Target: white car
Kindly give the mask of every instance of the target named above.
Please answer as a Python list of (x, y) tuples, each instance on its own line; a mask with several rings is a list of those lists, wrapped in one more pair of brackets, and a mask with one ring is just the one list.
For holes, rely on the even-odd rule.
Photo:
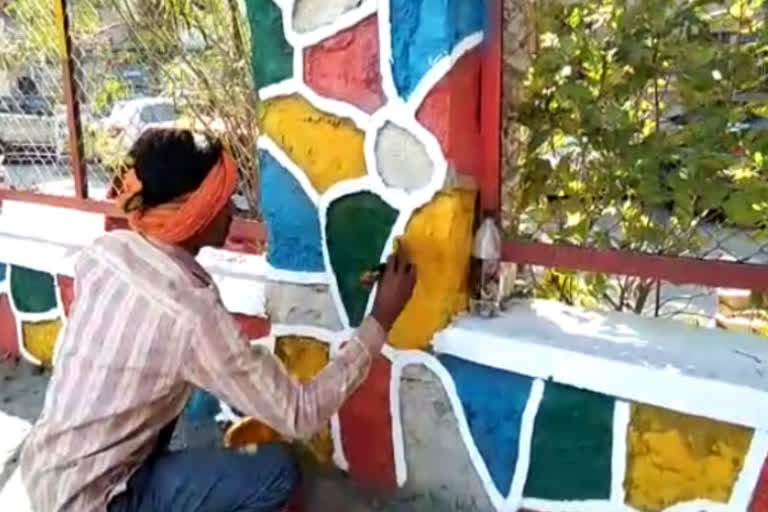
[(25, 99), (9, 98), (0, 98), (0, 153), (8, 160), (13, 157), (32, 158), (61, 158), (68, 151), (67, 140), (67, 127), (66, 116), (63, 111), (54, 111), (51, 105), (45, 102), (41, 105), (24, 103)]
[(177, 126), (179, 119), (178, 113), (172, 100), (165, 98), (142, 98), (118, 102), (114, 107), (110, 115), (96, 125), (96, 139), (94, 151), (97, 157), (103, 162), (111, 165), (120, 160), (127, 154), (131, 147), (146, 130), (154, 128), (171, 128)]

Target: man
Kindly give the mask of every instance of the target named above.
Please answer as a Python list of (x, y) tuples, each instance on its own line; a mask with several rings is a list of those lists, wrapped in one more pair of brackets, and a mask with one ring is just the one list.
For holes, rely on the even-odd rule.
[(263, 445), (255, 456), (220, 449), (171, 453), (166, 450), (174, 424), (196, 386), (210, 391), (247, 414), (259, 419), (289, 438), (306, 438), (321, 428), (364, 380), (372, 360), (380, 351), (388, 331), (414, 291), (415, 273), (403, 251), (389, 260), (371, 316), (312, 383), (303, 386), (288, 376), (280, 361), (264, 349), (250, 349), (223, 305), (210, 277), (193, 258), (202, 246), (222, 246), (231, 221), (230, 198), (237, 186), (237, 165), (217, 141), (197, 142), (188, 130), (153, 130), (140, 137), (130, 153), (135, 168), (125, 177), (124, 192), (118, 201), (128, 213), (132, 230), (109, 234), (84, 251), (76, 266), (76, 303), (59, 346), (43, 412), (27, 442), (22, 457), (22, 474), (36, 512), (235, 512), (269, 512), (279, 510), (290, 499), (299, 482), (298, 470), (288, 450), (280, 445)]

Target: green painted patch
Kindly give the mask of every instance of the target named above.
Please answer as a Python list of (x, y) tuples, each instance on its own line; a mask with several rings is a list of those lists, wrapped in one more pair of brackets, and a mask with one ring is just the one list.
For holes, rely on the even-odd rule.
[(610, 493), (614, 399), (606, 396), (548, 382), (536, 417), (531, 450), (531, 461), (524, 493), (525, 497), (558, 500), (609, 499)]
[(0, 263), (0, 282), (4, 281), (6, 277), (7, 271), (7, 265), (4, 263)]
[(398, 213), (377, 196), (370, 193), (361, 193), (338, 199), (328, 207), (326, 230), (326, 237), (331, 264), (335, 273), (341, 297), (352, 326), (359, 326), (362, 322), (369, 297), (370, 290), (360, 285), (360, 278), (363, 272), (378, 264)]
[(50, 274), (29, 269), (23, 267), (13, 266), (11, 269), (10, 283), (14, 306), (20, 311), (27, 313), (43, 313), (53, 310), (57, 305), (54, 278)]
[(254, 83), (256, 89), (284, 80), (292, 76), (293, 49), (287, 41), (283, 30), (282, 13), (279, 7), (271, 0), (250, 0), (246, 1), (248, 20), (251, 31), (251, 54)]

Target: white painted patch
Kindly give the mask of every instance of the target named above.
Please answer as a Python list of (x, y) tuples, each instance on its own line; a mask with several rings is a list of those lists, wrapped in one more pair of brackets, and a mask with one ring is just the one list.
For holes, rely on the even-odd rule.
[[(398, 205), (401, 212), (409, 212), (409, 218), (412, 212), (428, 203), (434, 196), (444, 186), (448, 172), (448, 164), (438, 140), (415, 119), (412, 113), (402, 108), (389, 108), (385, 107), (374, 114), (366, 132), (364, 151), (367, 167), (375, 188), (374, 192), (387, 195), (389, 204)], [(424, 147), (433, 164), (433, 173), (429, 182), (425, 187), (409, 192), (396, 188), (388, 187), (383, 178), (378, 168), (378, 160), (376, 154), (376, 143), (379, 133), (388, 123), (392, 123), (412, 134)]]
[(219, 401), (220, 412), (214, 418), (217, 423), (224, 424), (232, 424), (236, 423), (242, 419), (241, 417), (237, 415), (231, 407), (223, 401)]
[(518, 453), (518, 457), (509, 493), (505, 502), (500, 509), (501, 512), (517, 512), (521, 506), (524, 489), (530, 465), (532, 442), (536, 417), (544, 393), (545, 383), (539, 379), (535, 379), (532, 384), (529, 398), (522, 416), (520, 428)]
[(59, 243), (12, 233), (0, 233), (0, 260), (6, 263), (26, 267), (55, 275), (60, 274), (70, 276), (74, 275), (74, 265), (80, 251), (85, 245), (67, 244)]
[(265, 277), (272, 281), (282, 282), (305, 285), (322, 285), (329, 284), (329, 275), (325, 272), (303, 272), (278, 269), (267, 263), (267, 269)]
[(428, 184), (433, 173), (432, 162), (421, 143), (408, 131), (392, 123), (388, 123), (377, 133), (374, 145), (377, 160), (378, 172), (386, 185), (407, 192), (420, 189)]
[(73, 246), (84, 246), (90, 244), (104, 233), (104, 215), (44, 205), (14, 201), (3, 201), (2, 210), (0, 217), (0, 233), (18, 236), (22, 238), (55, 244)]
[(628, 429), (631, 418), (631, 404), (621, 400), (616, 400), (614, 404), (614, 413), (612, 439), (611, 488), (610, 501), (616, 505), (620, 505), (624, 503), (626, 494), (624, 486), (626, 475), (628, 446), (627, 448), (627, 441)]
[(293, 15), (295, 8), (296, 0), (283, 0), (283, 24), (286, 40), (296, 49), (296, 53), (302, 53), (303, 49), (316, 44), (336, 34), (357, 24), (377, 11), (377, 0), (363, 0), (360, 6), (345, 12), (337, 17), (331, 22), (309, 31), (297, 31), (293, 25)]
[(759, 482), (763, 465), (768, 459), (768, 433), (763, 430), (756, 430), (753, 436), (749, 451), (746, 456), (742, 470), (735, 484), (731, 494), (730, 505), (732, 510), (747, 510), (751, 502), (754, 492)]

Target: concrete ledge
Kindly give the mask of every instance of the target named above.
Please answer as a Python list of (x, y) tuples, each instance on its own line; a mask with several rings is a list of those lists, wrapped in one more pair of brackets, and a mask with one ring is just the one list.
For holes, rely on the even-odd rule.
[(629, 400), (658, 406), (690, 414), (761, 429), (768, 427), (768, 341), (758, 336), (731, 333), (721, 330), (691, 327), (676, 321), (640, 317), (629, 314), (588, 312), (554, 302), (533, 300), (515, 303), (508, 312), (496, 319), (486, 320), (465, 316), (437, 336), (433, 345), (437, 352), (453, 355), (481, 364), (521, 374), (553, 381)]
[[(2, 212), (0, 216), (0, 263), (17, 265), (56, 275), (73, 276), (75, 263), (80, 251), (105, 233), (103, 215), (12, 201), (2, 202)], [(254, 316), (265, 316), (265, 287), (268, 264), (263, 256), (243, 254), (225, 250), (203, 249), (197, 260), (210, 272), (220, 289), (224, 304), (230, 312)]]

